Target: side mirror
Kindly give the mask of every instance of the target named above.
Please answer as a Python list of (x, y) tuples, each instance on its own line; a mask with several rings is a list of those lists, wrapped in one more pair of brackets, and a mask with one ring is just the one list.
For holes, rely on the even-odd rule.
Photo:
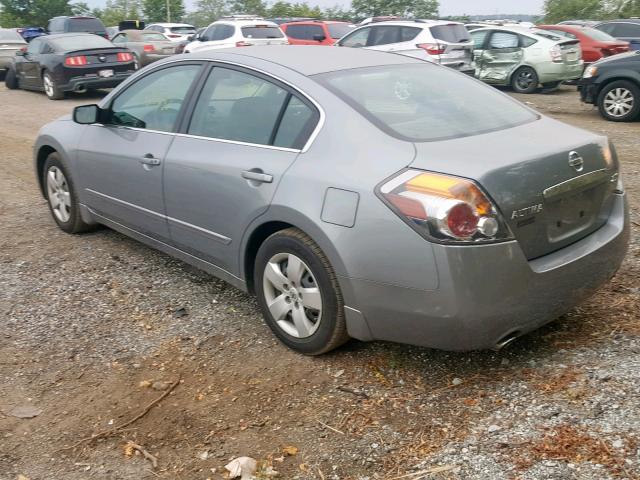
[(82, 124), (91, 124), (99, 122), (100, 112), (100, 108), (95, 104), (89, 104), (91, 105), (86, 105), (75, 107), (73, 111), (73, 119), (75, 123)]
[(313, 40), (318, 41), (316, 42), (321, 42), (325, 40), (326, 38), (326, 36), (322, 34), (317, 34), (313, 35)]

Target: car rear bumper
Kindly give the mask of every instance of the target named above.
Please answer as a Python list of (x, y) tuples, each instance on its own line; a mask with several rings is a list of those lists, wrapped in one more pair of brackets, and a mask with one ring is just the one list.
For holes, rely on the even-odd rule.
[(597, 85), (591, 82), (586, 81), (583, 78), (578, 85), (578, 89), (580, 93), (581, 100), (586, 103), (592, 104), (596, 103), (598, 94)]
[(347, 307), (349, 331), (352, 335), (365, 340), (385, 340), (449, 350), (472, 350), (498, 347), (504, 339), (529, 332), (557, 318), (590, 296), (616, 273), (626, 253), (629, 237), (628, 207), (625, 195), (617, 195), (612, 213), (607, 223), (594, 233), (565, 248), (531, 261), (527, 260), (516, 241), (490, 245), (457, 247), (433, 244), (440, 286), (435, 290), (428, 291), (341, 277)]
[(545, 62), (539, 65), (536, 70), (538, 74), (540, 83), (547, 83), (579, 79), (582, 75), (584, 68), (582, 61), (572, 64), (563, 63)]
[(68, 83), (60, 86), (63, 91), (80, 91), (92, 88), (114, 88), (129, 77), (134, 71), (131, 72), (117, 73), (112, 77), (104, 78), (99, 77), (95, 74), (86, 75), (79, 77), (75, 77), (68, 79)]

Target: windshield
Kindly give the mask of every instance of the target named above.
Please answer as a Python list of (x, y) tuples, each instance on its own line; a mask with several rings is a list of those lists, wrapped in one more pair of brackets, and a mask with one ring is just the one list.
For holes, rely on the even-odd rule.
[(102, 37), (95, 35), (74, 35), (70, 36), (67, 36), (56, 38), (49, 41), (54, 46), (56, 51), (69, 51), (98, 48), (111, 48), (115, 46), (112, 43)]
[(537, 115), (505, 94), (447, 68), (425, 63), (412, 65), (393, 65), (345, 70), (318, 75), (313, 77), (340, 97), (386, 133), (403, 140), (423, 142), (471, 136), (512, 127), (538, 119)]
[(590, 28), (586, 27), (581, 29), (582, 33), (583, 33), (592, 39), (598, 41), (616, 41), (616, 39), (610, 35), (604, 32), (594, 28)]
[(68, 21), (69, 28), (69, 32), (105, 32), (105, 28), (101, 21), (95, 18), (73, 18)]
[(442, 25), (430, 27), (430, 30), (434, 38), (451, 43), (461, 43), (470, 41), (469, 32), (465, 26), (460, 24), (450, 24), (448, 25)]
[(185, 34), (192, 34), (196, 32), (195, 27), (187, 26), (179, 26), (177, 27), (171, 27), (170, 30), (172, 33)]
[(157, 33), (146, 33), (146, 32), (140, 35), (143, 41), (167, 41), (168, 39), (163, 34)]
[(10, 41), (14, 42), (24, 43), (24, 39), (17, 32), (10, 30), (0, 30), (0, 41)]
[(241, 28), (243, 36), (246, 38), (254, 38), (258, 39), (275, 38), (281, 38), (284, 36), (282, 32), (279, 27), (273, 26), (252, 26), (250, 27), (243, 27)]
[(328, 24), (327, 26), (331, 39), (339, 39), (341, 38), (353, 30), (357, 26), (349, 24)]

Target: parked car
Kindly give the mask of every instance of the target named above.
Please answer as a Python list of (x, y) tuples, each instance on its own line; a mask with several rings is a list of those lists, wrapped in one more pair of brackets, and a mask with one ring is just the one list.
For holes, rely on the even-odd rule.
[(342, 47), (363, 48), (400, 54), (417, 58), (449, 67), (471, 75), (475, 72), (473, 64), (473, 43), (463, 24), (445, 21), (415, 20), (413, 21), (394, 21), (374, 22), (358, 28), (338, 41), (336, 45)]
[(2, 72), (2, 78), (6, 74), (7, 70), (12, 64), (15, 57), (16, 53), (27, 47), (27, 42), (15, 30), (5, 29), (0, 29), (0, 72)]
[(281, 24), (280, 27), (288, 38), (290, 44), (295, 45), (332, 45), (338, 40), (355, 29), (356, 26), (347, 22), (314, 20), (310, 21), (301, 21)]
[(586, 68), (580, 86), (581, 97), (584, 102), (597, 105), (600, 113), (607, 120), (623, 122), (636, 120), (640, 118), (640, 51), (634, 51), (601, 60)]
[(626, 19), (624, 20), (614, 20), (600, 23), (594, 27), (604, 32), (619, 40), (621, 40), (629, 42), (631, 50), (640, 50), (640, 19)]
[(114, 38), (120, 30), (118, 26), (109, 26), (111, 27), (106, 27), (107, 36), (106, 38), (110, 40)]
[(476, 77), (488, 84), (510, 86), (518, 93), (534, 93), (541, 84), (545, 88), (556, 88), (561, 82), (578, 80), (581, 76), (583, 69), (582, 55), (578, 39), (570, 39), (541, 30), (525, 28), (490, 27), (475, 30), (470, 33), (475, 45)]
[(593, 27), (599, 23), (601, 23), (599, 21), (591, 20), (565, 20), (567, 21), (562, 21), (557, 24), (562, 25), (571, 25), (587, 27)]
[(582, 58), (585, 64), (590, 64), (602, 58), (629, 51), (629, 42), (620, 41), (601, 31), (590, 27), (584, 27), (573, 25), (541, 25), (536, 28), (548, 31), (552, 33), (572, 39), (576, 39), (580, 42), (580, 46), (582, 51)]
[(244, 47), (254, 45), (281, 45), (289, 43), (283, 32), (277, 24), (265, 20), (260, 17), (253, 17), (245, 15), (225, 17), (221, 20), (212, 23), (197, 39), (185, 46), (184, 53), (200, 52), (206, 50), (235, 47)]
[(113, 88), (135, 71), (134, 55), (125, 48), (115, 46), (109, 41), (94, 34), (79, 33), (75, 34), (56, 34), (36, 38), (29, 43), (25, 52), (19, 51), (5, 77), (6, 88), (42, 91), (52, 100), (63, 99), (67, 91), (83, 92), (92, 88)]
[(112, 43), (117, 46), (126, 48), (132, 52), (134, 56), (134, 60), (136, 64), (136, 68), (141, 68), (153, 62), (170, 56), (175, 54), (176, 44), (160, 33), (152, 31), (140, 30), (125, 30), (120, 32), (112, 39)]
[(185, 47), (190, 43), (197, 40), (200, 40), (202, 35), (207, 27), (198, 28), (194, 34), (187, 37), (187, 39), (176, 43), (175, 52), (176, 54), (180, 54), (184, 53)]
[(106, 28), (100, 19), (90, 16), (58, 16), (49, 20), (47, 28), (47, 32), (50, 34), (75, 33), (91, 33), (108, 39)]
[(34, 38), (41, 36), (46, 35), (45, 29), (41, 27), (25, 27), (23, 28), (17, 28), (16, 31), (23, 37), (25, 41), (29, 42)]
[(468, 31), (472, 31), (477, 29), (491, 27), (506, 27), (508, 28), (513, 27), (528, 28), (532, 28), (534, 25), (527, 22), (503, 21), (484, 21), (486, 22), (470, 23), (466, 23), (465, 27)]
[(193, 26), (188, 24), (170, 23), (154, 23), (145, 27), (145, 30), (155, 31), (163, 34), (173, 42), (177, 43), (186, 40), (190, 36), (196, 33), (196, 28)]
[(278, 46), (259, 46), (233, 50), (215, 50), (160, 61), (139, 72), (97, 104), (76, 107), (72, 121), (61, 119), (42, 127), (34, 147), (35, 172), (56, 224), (65, 232), (78, 233), (101, 223), (194, 265), (256, 295), (266, 322), (283, 343), (304, 354), (322, 354), (351, 338), (388, 340), (455, 350), (498, 348), (569, 311), (609, 280), (623, 261), (629, 240), (628, 206), (620, 179), (618, 160), (606, 137), (560, 123), (471, 78), (412, 57), (365, 50)]

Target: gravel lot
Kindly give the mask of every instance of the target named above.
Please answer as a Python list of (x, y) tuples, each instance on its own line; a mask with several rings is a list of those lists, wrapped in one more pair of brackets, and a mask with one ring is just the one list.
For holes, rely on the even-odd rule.
[[(554, 323), (517, 341), (505, 351), (455, 354), (386, 343), (354, 343), (321, 358), (300, 357), (278, 344), (262, 321), (254, 299), (217, 280), (108, 229), (74, 237), (57, 230), (35, 185), (30, 150), (40, 125), (100, 97), (80, 96), (52, 103), (41, 94), (0, 89), (2, 123), (0, 130), (0, 350), (0, 479), (155, 479), (221, 479), (224, 465), (233, 457), (246, 455), (259, 459), (263, 479), (274, 469), (285, 479), (579, 479), (640, 478), (640, 172), (640, 124), (605, 123), (592, 108), (580, 104), (574, 88), (565, 87), (554, 93), (518, 97), (544, 113), (592, 131), (609, 135), (618, 148), (634, 220), (631, 250), (619, 274), (593, 298)], [(113, 436), (79, 443), (82, 439), (132, 420), (177, 380), (177, 387), (146, 414)], [(134, 442), (159, 460), (156, 468), (127, 442)], [(16, 418), (17, 407), (30, 407), (35, 418)]]

